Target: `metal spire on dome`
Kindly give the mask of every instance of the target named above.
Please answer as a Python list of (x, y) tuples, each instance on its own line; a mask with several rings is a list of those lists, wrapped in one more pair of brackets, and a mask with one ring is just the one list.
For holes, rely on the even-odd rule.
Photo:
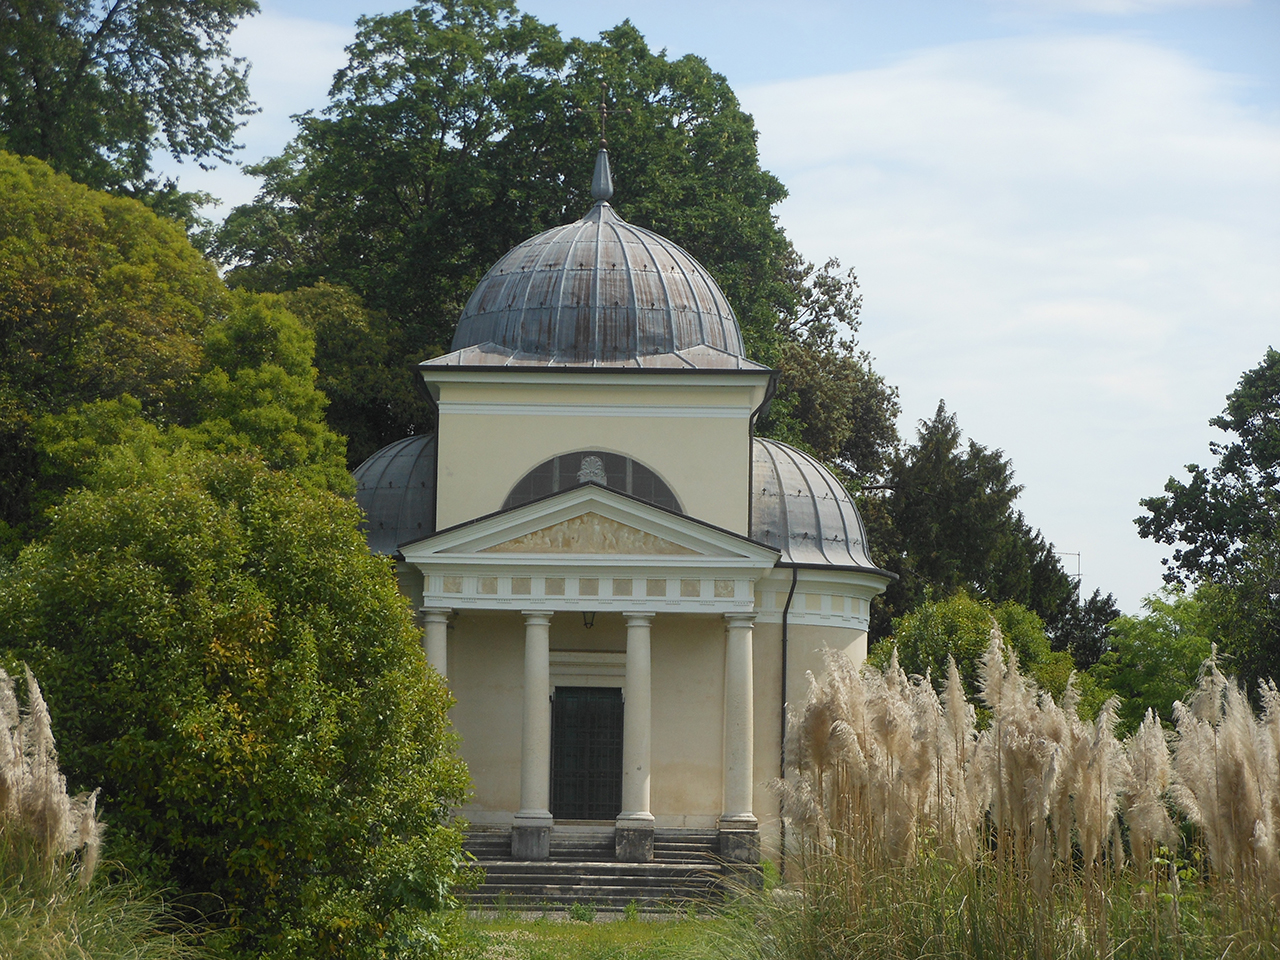
[(607, 149), (603, 146), (598, 150), (591, 186), (591, 196), (598, 201), (608, 201), (612, 196), (614, 191)]
[(609, 162), (605, 132), (607, 118), (610, 113), (606, 97), (607, 91), (607, 83), (602, 78), (599, 108), (600, 140), (591, 187), (591, 196), (598, 201), (608, 201), (614, 193)]

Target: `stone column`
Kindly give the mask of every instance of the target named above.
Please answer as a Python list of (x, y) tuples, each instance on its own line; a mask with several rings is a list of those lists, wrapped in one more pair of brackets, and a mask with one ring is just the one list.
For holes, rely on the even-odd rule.
[(432, 608), (422, 607), (424, 625), (423, 646), (428, 664), (447, 679), (447, 635), (448, 617), (453, 611), (449, 608)]
[(651, 766), (651, 654), (650, 629), (653, 613), (629, 613), (625, 615), (627, 627), (626, 671), (624, 694), (622, 810), (615, 823), (615, 849), (617, 860), (629, 862), (648, 862), (653, 860), (654, 818), (650, 810)]
[(550, 829), (553, 821), (549, 808), (550, 792), (551, 715), (549, 665), (549, 634), (550, 612), (526, 611), (525, 669), (524, 677), (521, 779), (521, 805), (514, 822), (512, 834), (512, 857), (517, 860), (543, 860), (548, 858)]
[(753, 717), (753, 624), (755, 614), (725, 614), (727, 625), (724, 745), (724, 804), (718, 826), (721, 856), (732, 860), (759, 861), (758, 823), (752, 812), (754, 783), (753, 760), (754, 740)]

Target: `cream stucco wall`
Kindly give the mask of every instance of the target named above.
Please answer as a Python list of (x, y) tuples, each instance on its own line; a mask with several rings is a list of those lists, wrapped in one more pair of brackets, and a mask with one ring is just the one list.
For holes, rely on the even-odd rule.
[[(652, 625), (652, 810), (658, 827), (713, 827), (722, 809), (722, 784), (725, 636), (723, 620), (717, 616), (674, 614), (656, 616)], [(516, 613), (465, 612), (457, 616), (449, 632), (449, 679), (457, 704), (450, 713), (475, 785), (472, 800), (461, 812), (475, 823), (508, 824), (519, 805), (524, 639), (524, 619)], [(781, 623), (762, 623), (755, 628), (753, 645), (755, 750), (754, 809), (761, 823), (762, 848), (767, 856), (777, 855), (779, 834), (776, 797), (769, 784), (780, 772)], [(788, 700), (800, 704), (807, 689), (806, 671), (822, 672), (826, 648), (844, 650), (858, 662), (865, 658), (866, 632), (846, 628), (791, 624), (788, 633)], [(580, 612), (553, 615), (551, 626), (552, 657), (564, 652), (623, 654), (627, 629), (620, 614), (598, 613), (593, 628), (584, 628)], [(607, 677), (566, 682), (622, 686)]]
[[(763, 623), (756, 626), (754, 641), (755, 742), (754, 767), (756, 785), (753, 797), (754, 812), (760, 822), (762, 855), (776, 859), (779, 851), (780, 826), (778, 798), (769, 784), (781, 773), (781, 671), (782, 627), (781, 623)], [(865, 630), (790, 623), (788, 630), (787, 702), (795, 706), (802, 704), (808, 689), (808, 672), (818, 677), (824, 671), (826, 650), (842, 651), (859, 664), (866, 659), (867, 635)]]
[[(724, 637), (723, 619), (714, 616), (658, 615), (652, 624), (652, 810), (659, 826), (714, 826), (721, 809)], [(509, 823), (519, 805), (524, 641), (524, 617), (510, 613), (466, 612), (457, 615), (448, 634), (448, 670), (450, 687), (457, 701), (450, 715), (473, 780), (472, 800), (461, 812), (475, 823)], [(550, 631), (553, 662), (558, 653), (625, 653), (626, 629), (621, 614), (598, 613), (593, 628), (585, 628), (580, 612), (554, 614)], [(613, 684), (606, 678), (569, 678), (569, 685), (622, 685), (621, 676)], [(552, 667), (552, 684), (556, 685), (556, 667)]]
[(581, 383), (556, 382), (553, 376), (513, 382), (440, 382), (433, 385), (440, 408), (438, 431), (437, 527), (441, 529), (500, 510), (510, 490), (529, 470), (557, 455), (585, 449), (599, 449), (627, 455), (653, 469), (672, 489), (686, 514), (739, 534), (747, 533), (751, 452), (750, 416), (762, 398), (767, 375), (744, 376), (722, 382), (697, 374), (652, 376), (642, 383), (616, 375), (585, 378)]

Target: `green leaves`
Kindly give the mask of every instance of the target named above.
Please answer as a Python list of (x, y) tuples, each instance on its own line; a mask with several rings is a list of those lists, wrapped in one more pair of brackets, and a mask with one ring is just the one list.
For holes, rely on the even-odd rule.
[(247, 65), (230, 57), (228, 38), (237, 21), (257, 11), (255, 0), (114, 0), (110, 3), (69, 0), (21, 0), (7, 4), (0, 25), (0, 148), (37, 157), (78, 181), (94, 187), (127, 191), (137, 195), (156, 194), (173, 203), (173, 183), (162, 186), (150, 177), (150, 154), (159, 146), (178, 158), (229, 160), (240, 118), (253, 111), (247, 88)]
[(1110, 648), (1089, 671), (1097, 682), (1122, 698), (1119, 729), (1124, 733), (1137, 729), (1147, 708), (1153, 708), (1165, 722), (1171, 722), (1173, 701), (1185, 698), (1194, 687), (1201, 664), (1209, 657), (1216, 630), (1213, 618), (1203, 598), (1173, 588), (1146, 598), (1143, 605), (1147, 612), (1140, 616), (1123, 616), (1112, 622)]
[(1161, 495), (1139, 501), (1150, 515), (1135, 519), (1140, 536), (1176, 547), (1171, 558), (1165, 558), (1165, 580), (1170, 583), (1218, 579), (1240, 560), (1244, 542), (1254, 535), (1274, 536), (1280, 512), (1280, 352), (1269, 348), (1258, 366), (1244, 373), (1236, 389), (1228, 396), (1225, 412), (1209, 422), (1237, 438), (1228, 444), (1211, 443), (1210, 448), (1219, 461), (1208, 471), (1196, 464), (1188, 465), (1189, 480), (1184, 482), (1170, 476)]
[(25, 549), (0, 592), (0, 628), (16, 654), (38, 664), (59, 710), (55, 723), (72, 784), (102, 783), (114, 841), (112, 854), (174, 885), (224, 927), (236, 950), (252, 956), (375, 956), (385, 931), (411, 910), (439, 907), (461, 861), (460, 834), (447, 823), (448, 809), (461, 802), (467, 779), (447, 728), (448, 693), (424, 665), (418, 637), (389, 565), (366, 551), (355, 506), (243, 457), (121, 448), (109, 455), (111, 483), (72, 492), (55, 510), (47, 538)]
[(228, 295), (212, 266), (190, 246), (178, 225), (161, 220), (137, 202), (88, 190), (36, 160), (0, 152), (0, 523), (24, 533), (36, 517), (31, 508), (37, 474), (34, 424), (43, 415), (60, 413), (78, 403), (134, 396), (148, 415), (160, 420), (180, 417), (201, 362), (199, 340), (208, 317), (221, 310)]
[(871, 542), (877, 545), (883, 564), (901, 576), (885, 594), (885, 611), (895, 616), (912, 609), (931, 594), (944, 597), (961, 588), (993, 602), (1015, 601), (1033, 610), (1055, 632), (1075, 601), (1075, 587), (1040, 532), (1032, 529), (1014, 505), (1021, 488), (1013, 482), (1012, 464), (1001, 454), (971, 440), (963, 447), (957, 419), (940, 403), (933, 420), (921, 422), (916, 442), (895, 456), (887, 469), (889, 498), (864, 500)]
[(759, 167), (754, 126), (723, 77), (692, 55), (675, 61), (650, 51), (637, 29), (627, 21), (593, 41), (564, 41), (555, 28), (519, 13), (511, 3), (471, 0), (457, 3), (421, 3), (398, 13), (361, 19), (347, 66), (337, 74), (326, 111), (300, 118), (298, 136), (285, 153), (254, 168), (265, 181), (258, 201), (229, 215), (215, 246), (233, 284), (260, 291), (301, 290), (325, 281), (353, 290), (380, 320), (385, 345), (355, 361), (319, 346), (320, 380), (379, 401), (345, 402), (332, 414), (352, 439), (352, 461), (429, 423), (430, 411), (402, 370), (449, 349), (456, 321), (479, 278), (509, 249), (536, 233), (580, 216), (590, 208), (589, 184), (599, 132), (596, 108), (605, 79), (611, 111), (606, 130), (618, 188), (613, 203), (624, 217), (677, 241), (709, 268), (735, 306), (751, 356), (773, 361), (781, 336), (777, 321), (800, 301), (790, 245), (771, 214), (785, 192), (779, 181)]

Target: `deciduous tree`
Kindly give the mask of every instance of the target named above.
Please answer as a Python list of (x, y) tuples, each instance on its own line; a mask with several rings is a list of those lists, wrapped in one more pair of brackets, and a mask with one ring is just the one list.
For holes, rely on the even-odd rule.
[(155, 149), (164, 149), (177, 159), (189, 158), (199, 162), (229, 160), (240, 118), (252, 111), (246, 82), (247, 66), (231, 57), (227, 39), (238, 21), (258, 10), (256, 0), (6, 0), (0, 4), (0, 148), (39, 158), (83, 184), (169, 203), (172, 212), (191, 212), (172, 182), (162, 186), (151, 174), (150, 160)]
[(1239, 562), (1246, 542), (1252, 535), (1273, 539), (1280, 528), (1280, 352), (1269, 348), (1258, 366), (1245, 372), (1228, 398), (1225, 411), (1208, 422), (1233, 437), (1229, 442), (1209, 444), (1218, 463), (1207, 469), (1196, 464), (1187, 465), (1188, 481), (1169, 477), (1163, 495), (1140, 500), (1148, 515), (1135, 519), (1142, 537), (1175, 547), (1172, 557), (1164, 559), (1167, 583), (1215, 580)]
[(1110, 648), (1088, 672), (1097, 683), (1121, 697), (1120, 728), (1124, 734), (1135, 730), (1148, 708), (1155, 709), (1164, 721), (1173, 722), (1172, 705), (1195, 688), (1197, 675), (1204, 660), (1209, 657), (1216, 628), (1213, 618), (1203, 598), (1179, 589), (1168, 588), (1146, 598), (1143, 603), (1146, 613), (1138, 616), (1122, 616), (1112, 623)]
[[(694, 55), (671, 60), (650, 50), (635, 27), (626, 21), (594, 41), (568, 40), (504, 0), (465, 0), (455, 3), (423, 2), (399, 13), (363, 18), (323, 114), (300, 117), (298, 135), (283, 154), (256, 167), (264, 186), (256, 203), (232, 211), (214, 248), (230, 266), (230, 282), (258, 290), (295, 290), (326, 281), (348, 287), (388, 322), (383, 366), (399, 384), (386, 403), (358, 411), (371, 422), (349, 426), (352, 436), (400, 437), (425, 426), (430, 412), (413, 387), (413, 364), (448, 349), (457, 319), (476, 282), (507, 250), (536, 233), (580, 216), (590, 208), (591, 168), (600, 131), (597, 108), (604, 80), (610, 111), (606, 131), (615, 169), (615, 205), (626, 219), (659, 232), (690, 250), (716, 276), (739, 316), (750, 355), (772, 364), (779, 360), (779, 316), (794, 312), (802, 296), (793, 253), (771, 210), (786, 190), (759, 165), (754, 126), (725, 80)], [(330, 383), (347, 380), (356, 370), (327, 364), (321, 348), (321, 378)], [(368, 393), (385, 397), (385, 374), (366, 366), (357, 372), (375, 376)]]
[(148, 414), (163, 420), (180, 416), (202, 362), (200, 342), (206, 322), (225, 308), (227, 292), (213, 267), (193, 248), (177, 225), (160, 219), (140, 203), (88, 189), (36, 160), (0, 152), (0, 529), (16, 539), (31, 520), (30, 503), (37, 472), (33, 425), (40, 417), (79, 403), (131, 394)]

